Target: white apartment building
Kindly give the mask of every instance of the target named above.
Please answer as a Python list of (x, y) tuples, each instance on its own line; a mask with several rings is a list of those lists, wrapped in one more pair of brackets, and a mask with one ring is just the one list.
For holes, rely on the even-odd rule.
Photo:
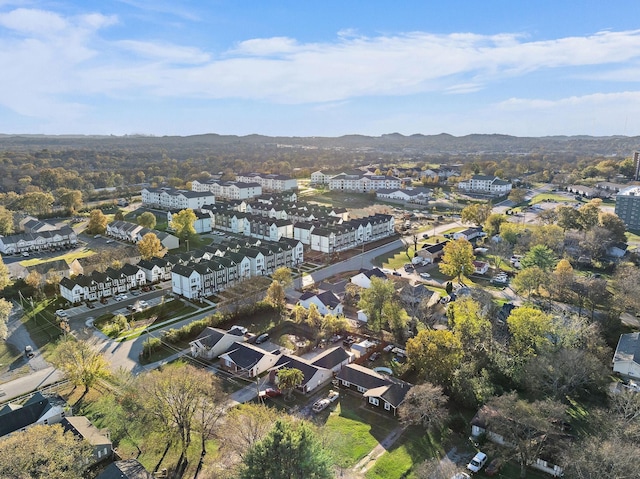
[(210, 192), (199, 192), (186, 190), (182, 190), (166, 187), (160, 188), (145, 188), (141, 191), (142, 201), (143, 205), (156, 208), (177, 210), (188, 209), (200, 209), (205, 206), (215, 204), (215, 196)]

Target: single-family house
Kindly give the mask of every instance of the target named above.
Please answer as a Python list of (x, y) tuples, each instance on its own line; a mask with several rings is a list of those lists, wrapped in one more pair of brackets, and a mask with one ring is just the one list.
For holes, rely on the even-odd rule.
[(348, 352), (343, 348), (339, 346), (335, 346), (327, 349), (311, 359), (311, 364), (318, 367), (329, 369), (336, 375), (343, 367), (352, 362), (354, 355)]
[(461, 238), (470, 241), (482, 235), (482, 232), (480, 228), (468, 228), (458, 232), (453, 233), (453, 239), (456, 240)]
[(442, 257), (444, 253), (444, 247), (448, 242), (446, 240), (432, 245), (426, 244), (422, 246), (422, 247), (416, 254), (424, 260), (428, 262), (433, 263)]
[(400, 300), (404, 303), (412, 306), (430, 300), (434, 294), (434, 292), (427, 288), (424, 284), (420, 283), (414, 285), (407, 283), (400, 288), (399, 293)]
[(333, 378), (333, 373), (331, 369), (326, 368), (314, 365), (307, 360), (300, 357), (283, 354), (279, 358), (275, 364), (270, 370), (270, 379), (276, 384), (278, 384), (277, 373), (279, 369), (286, 368), (291, 368), (300, 370), (303, 374), (303, 379), (301, 383), (297, 388), (304, 393), (309, 393), (326, 384)]
[(488, 272), (489, 268), (489, 264), (490, 263), (481, 261), (475, 260), (473, 262), (474, 270), (474, 274), (483, 275), (484, 275)]
[(109, 433), (104, 430), (100, 430), (90, 422), (88, 418), (84, 416), (69, 416), (62, 419), (61, 424), (65, 432), (70, 432), (76, 437), (86, 441), (93, 447), (93, 458), (95, 463), (105, 460), (113, 456), (113, 450), (112, 443), (109, 437)]
[(366, 339), (365, 339), (357, 343), (351, 345), (351, 351), (355, 356), (357, 358), (364, 356), (371, 350), (377, 346), (376, 342)]
[(36, 392), (33, 396), (22, 405), (12, 405), (12, 407), (6, 407), (0, 410), (0, 438), (18, 431), (23, 431), (32, 425), (41, 424), (55, 424), (60, 422), (70, 410), (63, 399), (58, 396), (44, 396), (41, 392)]
[(299, 304), (309, 310), (310, 304), (315, 304), (322, 315), (330, 314), (337, 315), (343, 314), (343, 306), (339, 298), (331, 291), (323, 291), (325, 292), (314, 294), (316, 293), (306, 292), (301, 295), (299, 299)]
[(613, 359), (613, 371), (625, 377), (639, 379), (640, 377), (640, 332), (621, 334)]
[(374, 276), (380, 279), (387, 279), (386, 275), (383, 271), (378, 268), (373, 268), (368, 270), (366, 269), (362, 269), (355, 275), (350, 278), (351, 282), (362, 288), (367, 289), (371, 286), (371, 280)]
[(266, 351), (252, 344), (236, 342), (227, 352), (220, 355), (221, 367), (225, 370), (237, 375), (247, 377), (254, 377), (259, 375), (273, 367), (280, 356)]
[(396, 416), (397, 410), (400, 407), (412, 385), (401, 380), (383, 375), (373, 370), (357, 364), (348, 364), (341, 369), (336, 378), (341, 386), (362, 395), (370, 406), (390, 412)]
[(153, 479), (153, 475), (149, 473), (139, 461), (135, 459), (128, 459), (126, 460), (117, 461), (104, 468), (106, 469), (95, 478), (97, 479)]
[[(496, 411), (484, 405), (476, 414), (471, 422), (471, 433), (472, 437), (477, 438), (483, 435), (488, 439), (497, 444), (507, 447), (512, 447), (499, 432), (491, 429), (491, 422), (496, 413)], [(539, 447), (540, 451), (540, 456), (530, 465), (531, 467), (549, 474), (555, 477), (561, 477), (564, 473), (563, 467), (557, 464), (562, 461), (554, 452), (554, 448), (549, 448)], [(559, 432), (557, 433), (549, 433), (542, 439), (547, 443), (552, 444), (556, 442), (568, 441), (571, 438), (567, 435)]]
[(623, 242), (616, 242), (609, 245), (606, 250), (607, 255), (613, 258), (622, 258), (626, 253), (628, 248), (628, 244)]
[(229, 350), (229, 348), (237, 342), (241, 342), (245, 340), (243, 331), (239, 328), (234, 327), (227, 331), (211, 327), (207, 327), (194, 340), (190, 342), (190, 350), (193, 357), (210, 360), (218, 357)]

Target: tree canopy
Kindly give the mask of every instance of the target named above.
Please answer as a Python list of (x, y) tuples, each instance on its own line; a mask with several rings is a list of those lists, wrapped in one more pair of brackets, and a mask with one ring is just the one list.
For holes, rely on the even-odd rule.
[(473, 253), (473, 247), (470, 242), (463, 238), (452, 241), (449, 241), (444, 247), (444, 254), (439, 267), (441, 272), (449, 276), (457, 277), (459, 282), (462, 275), (471, 275), (474, 271), (473, 261), (476, 259)]
[(147, 211), (140, 214), (137, 218), (137, 223), (142, 226), (151, 229), (155, 228), (157, 220), (155, 215), (151, 212)]
[(311, 429), (304, 421), (288, 422), (278, 420), (265, 438), (254, 445), (245, 456), (243, 462), (243, 467), (240, 474), (240, 479), (329, 479), (334, 477), (329, 455), (325, 451)]
[(154, 257), (161, 257), (163, 248), (161, 243), (159, 239), (155, 233), (149, 232), (143, 236), (141, 240), (137, 244), (138, 249), (142, 258), (146, 260), (150, 259)]
[(184, 209), (177, 213), (173, 214), (169, 225), (180, 239), (186, 239), (195, 235), (196, 233), (195, 226), (196, 216), (192, 209)]
[(407, 341), (406, 347), (408, 362), (413, 367), (428, 380), (437, 384), (446, 385), (450, 383), (453, 372), (461, 363), (463, 356), (463, 347), (459, 339), (453, 332), (446, 330), (422, 330), (414, 337)]
[(364, 311), (368, 319), (368, 326), (375, 331), (380, 331), (384, 326), (385, 319), (383, 314), (385, 305), (393, 300), (395, 295), (394, 283), (386, 279), (372, 277), (370, 287), (361, 291), (358, 307)]
[(95, 209), (90, 212), (89, 219), (85, 232), (89, 234), (104, 234), (106, 230), (108, 219), (101, 210)]

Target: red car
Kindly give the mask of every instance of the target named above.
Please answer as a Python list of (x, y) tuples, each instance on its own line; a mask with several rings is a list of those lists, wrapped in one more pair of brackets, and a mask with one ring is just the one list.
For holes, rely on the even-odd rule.
[(267, 397), (271, 398), (281, 396), (282, 394), (281, 390), (273, 388), (268, 388), (265, 390), (260, 392), (260, 397)]

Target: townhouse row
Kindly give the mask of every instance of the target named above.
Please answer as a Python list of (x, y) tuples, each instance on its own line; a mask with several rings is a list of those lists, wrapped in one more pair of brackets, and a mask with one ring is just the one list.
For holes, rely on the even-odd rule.
[(0, 236), (0, 253), (7, 255), (12, 254), (18, 254), (51, 250), (67, 249), (76, 246), (77, 242), (77, 236), (73, 229), (69, 227), (64, 227), (59, 229), (45, 230), (37, 232), (31, 232), (4, 236)]
[(118, 220), (109, 223), (106, 227), (105, 234), (116, 239), (136, 244), (148, 233), (153, 233), (160, 241), (163, 247), (167, 249), (174, 249), (179, 247), (179, 239), (175, 236), (168, 233), (147, 228), (134, 223)]
[(213, 194), (216, 199), (221, 198), (231, 200), (242, 200), (255, 198), (261, 196), (263, 193), (261, 184), (254, 182), (230, 181), (225, 181), (214, 179), (201, 182), (195, 179), (191, 185), (192, 191), (197, 192), (209, 192)]
[(200, 257), (194, 257), (189, 261), (176, 264), (172, 269), (171, 277), (173, 293), (189, 299), (197, 299), (210, 296), (223, 290), (241, 281), (253, 277), (271, 274), (280, 267), (295, 268), (304, 261), (303, 245), (295, 240), (284, 238), (278, 242), (266, 242), (255, 243), (239, 241), (230, 241), (220, 245), (203, 247)]

